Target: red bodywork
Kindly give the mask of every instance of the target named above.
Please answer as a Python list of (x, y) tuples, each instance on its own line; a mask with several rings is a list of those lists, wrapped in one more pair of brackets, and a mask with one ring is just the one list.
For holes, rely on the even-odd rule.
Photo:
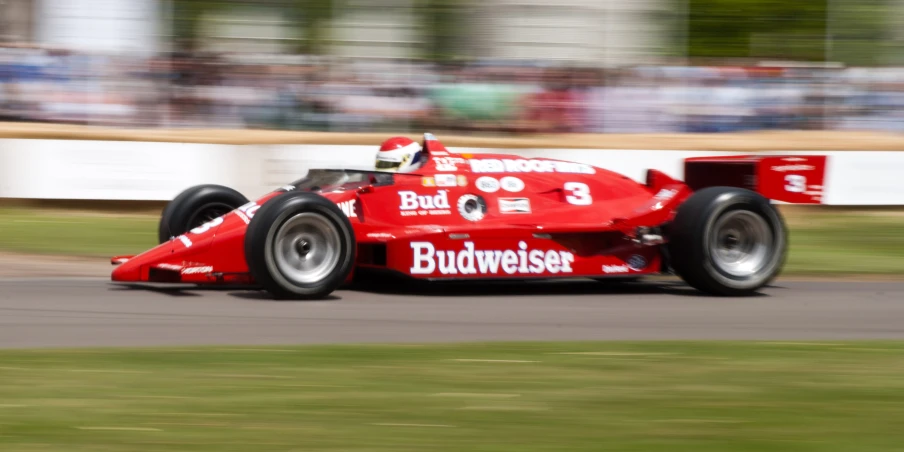
[[(687, 159), (687, 184), (651, 169), (644, 184), (607, 170), (583, 164), (549, 159), (525, 159), (506, 154), (451, 154), (428, 133), (423, 144), (430, 158), (417, 174), (392, 174), (388, 183), (370, 183), (378, 180), (376, 171), (360, 182), (326, 187), (319, 193), (336, 203), (351, 220), (357, 241), (356, 268), (385, 269), (420, 279), (593, 277), (632, 276), (658, 273), (664, 270), (660, 227), (665, 226), (692, 192), (706, 186), (723, 185), (751, 188), (770, 198), (788, 202), (820, 203), (825, 165), (825, 157), (763, 157), (751, 156)], [(286, 190), (305, 189), (291, 186), (278, 189), (228, 214), (139, 255), (114, 257), (113, 281), (144, 282), (254, 284), (244, 257), (245, 230), (258, 207)], [(486, 207), (482, 218), (466, 218), (465, 206), (478, 195)], [(802, 191), (800, 177), (807, 177)]]

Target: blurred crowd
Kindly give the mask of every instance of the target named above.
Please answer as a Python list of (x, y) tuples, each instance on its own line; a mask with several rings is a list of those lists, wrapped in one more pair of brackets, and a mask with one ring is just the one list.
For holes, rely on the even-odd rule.
[(417, 61), (349, 61), (298, 56), (176, 53), (149, 57), (90, 54), (25, 45), (0, 46), (0, 121), (52, 122), (135, 127), (247, 128), (359, 132), (374, 131), (422, 130), (503, 133), (604, 133), (721, 132), (773, 129), (819, 129), (904, 130), (904, 68), (861, 68), (698, 66), (669, 67), (655, 66), (608, 69), (490, 61), (440, 65)]

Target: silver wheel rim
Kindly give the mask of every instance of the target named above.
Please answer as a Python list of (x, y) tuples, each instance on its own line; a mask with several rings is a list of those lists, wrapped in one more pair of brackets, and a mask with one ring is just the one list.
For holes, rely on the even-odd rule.
[(340, 259), (341, 238), (335, 227), (322, 215), (314, 213), (302, 213), (289, 218), (276, 232), (273, 245), (276, 266), (281, 274), (286, 278), (298, 284), (309, 284), (318, 282), (326, 278), (337, 265)]
[(722, 271), (732, 276), (743, 278), (754, 276), (761, 272), (769, 263), (773, 241), (773, 234), (765, 219), (754, 213), (747, 211), (732, 211), (721, 217), (713, 227), (710, 242), (711, 257), (715, 265)]

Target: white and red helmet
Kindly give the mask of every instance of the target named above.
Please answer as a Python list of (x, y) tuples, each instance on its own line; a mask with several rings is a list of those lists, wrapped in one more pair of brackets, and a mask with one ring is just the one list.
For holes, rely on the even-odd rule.
[(393, 137), (383, 142), (377, 154), (375, 166), (377, 170), (399, 172), (403, 173), (415, 170), (421, 166), (426, 159), (420, 144), (406, 137)]

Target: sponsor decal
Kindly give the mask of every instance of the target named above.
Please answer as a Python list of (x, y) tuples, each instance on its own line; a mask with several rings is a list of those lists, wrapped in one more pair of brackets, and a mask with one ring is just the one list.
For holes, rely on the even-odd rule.
[(478, 221), (484, 218), (486, 211), (486, 204), (482, 197), (476, 195), (468, 194), (459, 198), (457, 205), (458, 210), (462, 217), (469, 221)]
[(286, 191), (292, 191), (296, 189), (296, 187), (292, 185), (287, 185), (282, 187), (279, 189)]
[(393, 238), (393, 235), (389, 233), (368, 233), (367, 236), (369, 238), (384, 239), (388, 239)]
[(437, 187), (456, 187), (458, 184), (456, 175), (452, 174), (436, 174), (434, 178)]
[(603, 265), (602, 269), (604, 273), (608, 274), (619, 273), (630, 273), (630, 268), (626, 265)]
[(501, 188), (506, 191), (515, 193), (520, 192), (526, 187), (524, 183), (520, 178), (510, 176), (506, 176), (500, 180), (501, 184)]
[(497, 192), (500, 188), (500, 183), (497, 179), (488, 176), (484, 176), (477, 179), (475, 183), (476, 188), (482, 192), (491, 193)]
[(348, 200), (350, 201), (345, 201), (337, 203), (338, 207), (342, 210), (345, 215), (350, 218), (356, 218), (358, 217), (357, 213), (357, 209), (358, 205), (356, 200)]
[(191, 267), (183, 269), (181, 272), (184, 275), (193, 274), (206, 273), (210, 273), (214, 270), (212, 266), (205, 266), (201, 267)]
[(786, 165), (774, 166), (770, 169), (778, 172), (797, 171), (807, 171), (816, 169), (811, 165), (795, 165)]
[(446, 172), (453, 172), (458, 171), (458, 165), (462, 165), (466, 164), (466, 160), (458, 157), (436, 157), (432, 160), (434, 160), (436, 167), (437, 171)]
[(467, 187), (468, 183), (468, 180), (466, 176), (462, 175), (457, 175), (457, 180), (458, 186), (463, 187)]
[(519, 242), (517, 250), (508, 249), (502, 250), (488, 250), (476, 249), (473, 242), (463, 242), (463, 250), (439, 250), (430, 242), (410, 242), (413, 255), (413, 263), (409, 270), (412, 275), (429, 275), (438, 270), (442, 275), (469, 275), (526, 274), (563, 273), (567, 274), (573, 272), (574, 255), (569, 252), (552, 250), (530, 249), (525, 241)]
[(412, 191), (402, 191), (398, 192), (400, 199), (400, 204), (399, 208), (402, 216), (435, 215), (447, 215), (451, 214), (451, 208), (448, 198), (448, 190), (439, 190), (436, 195), (421, 195)]
[(785, 157), (787, 158), (782, 158), (782, 161), (791, 162), (802, 162), (808, 160), (804, 158), (794, 157)]
[(564, 173), (595, 174), (595, 170), (592, 166), (584, 164), (571, 162), (530, 159), (471, 159), (469, 162), (471, 167), (471, 171), (475, 173), (502, 173), (506, 172), (523, 173), (537, 172), (542, 173)]
[(504, 214), (511, 213), (522, 214), (527, 213), (531, 213), (531, 208), (529, 198), (499, 198), (499, 205), (500, 213)]
[(655, 196), (654, 194), (654, 199), (662, 201), (666, 201), (673, 198), (678, 192), (678, 190), (672, 189), (661, 189)]
[(240, 217), (244, 223), (249, 224), (251, 219), (260, 207), (259, 205), (252, 201), (238, 208), (234, 211), (236, 215)]
[(634, 254), (636, 255), (631, 255), (627, 261), (628, 266), (633, 270), (638, 271), (643, 270), (647, 265), (647, 261), (643, 256)]
[(163, 263), (165, 264), (160, 264), (156, 265), (156, 268), (164, 270), (179, 271), (182, 269), (182, 265), (169, 264)]
[(436, 182), (434, 178), (432, 177), (423, 177), (422, 180), (422, 185), (425, 187), (436, 187)]

